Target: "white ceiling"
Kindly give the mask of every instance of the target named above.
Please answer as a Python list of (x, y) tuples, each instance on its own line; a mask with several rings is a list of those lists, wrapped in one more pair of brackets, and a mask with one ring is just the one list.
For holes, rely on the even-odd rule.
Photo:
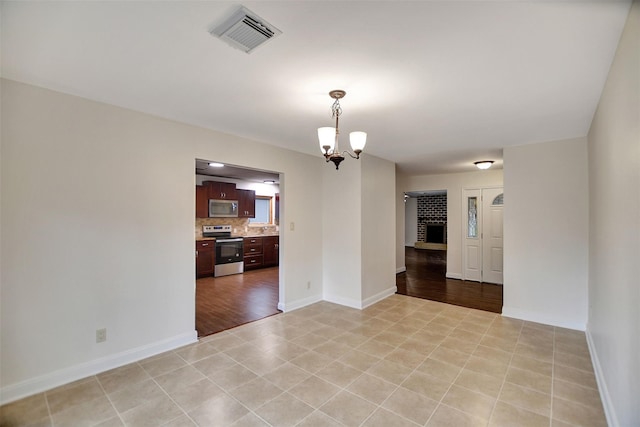
[(208, 30), (232, 13), (241, 3), (223, 1), (23, 2), (2, 2), (2, 76), (8, 78), (320, 156), (315, 128), (331, 125), (329, 90), (344, 89), (348, 94), (342, 101), (341, 132), (368, 131), (367, 153), (396, 162), (401, 170), (410, 174), (473, 171), (473, 160), (495, 159), (501, 168), (502, 147), (583, 136), (587, 133), (629, 9), (630, 1), (490, 1), (249, 1), (242, 4), (283, 32), (248, 55), (209, 35)]

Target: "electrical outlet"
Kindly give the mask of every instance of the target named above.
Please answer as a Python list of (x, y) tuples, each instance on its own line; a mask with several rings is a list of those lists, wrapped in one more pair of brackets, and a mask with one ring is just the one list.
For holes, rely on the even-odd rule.
[(310, 289), (311, 285), (311, 283), (309, 280), (307, 283), (307, 289)]
[(102, 328), (104, 329), (100, 329), (96, 330), (96, 343), (98, 343), (105, 342), (107, 338), (107, 332), (106, 328)]
[(294, 222), (290, 222), (290, 231), (294, 231), (295, 230), (295, 226)]

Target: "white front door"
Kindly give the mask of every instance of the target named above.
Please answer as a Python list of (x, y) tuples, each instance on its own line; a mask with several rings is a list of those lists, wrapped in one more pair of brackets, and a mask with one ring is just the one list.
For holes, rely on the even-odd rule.
[(499, 284), (503, 284), (503, 188), (497, 189), (483, 189), (482, 193), (483, 207), (482, 211), (483, 223), (482, 231), (483, 249), (483, 256), (482, 281), (492, 283)]
[(464, 239), (463, 256), (463, 280), (482, 281), (482, 257), (483, 253), (482, 248), (481, 230), (482, 222), (481, 218), (482, 214), (481, 192), (478, 188), (473, 190), (464, 190), (463, 204), (465, 213), (463, 218), (465, 226), (463, 232)]
[(463, 207), (464, 211), (463, 218), (463, 280), (502, 284), (503, 256), (503, 188), (488, 188), (486, 189), (469, 189), (463, 190)]

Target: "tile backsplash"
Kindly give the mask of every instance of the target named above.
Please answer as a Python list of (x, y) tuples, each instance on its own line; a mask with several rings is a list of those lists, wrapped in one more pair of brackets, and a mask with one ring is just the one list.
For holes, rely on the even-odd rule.
[(271, 235), (277, 234), (279, 230), (278, 225), (269, 225), (265, 226), (255, 225), (249, 225), (249, 218), (196, 218), (195, 225), (195, 240), (202, 239), (202, 227), (205, 225), (232, 225), (232, 235), (239, 236), (248, 236)]

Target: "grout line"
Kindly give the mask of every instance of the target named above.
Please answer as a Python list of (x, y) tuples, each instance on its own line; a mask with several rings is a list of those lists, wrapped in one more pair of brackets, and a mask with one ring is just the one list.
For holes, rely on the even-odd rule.
[[(116, 413), (117, 416), (125, 427), (127, 425), (126, 424), (120, 413), (114, 404), (108, 393), (107, 393), (102, 384), (98, 378), (97, 375), (94, 375), (96, 381)], [(141, 366), (140, 368), (144, 370)], [(137, 365), (137, 362), (133, 362), (136, 363)]]

